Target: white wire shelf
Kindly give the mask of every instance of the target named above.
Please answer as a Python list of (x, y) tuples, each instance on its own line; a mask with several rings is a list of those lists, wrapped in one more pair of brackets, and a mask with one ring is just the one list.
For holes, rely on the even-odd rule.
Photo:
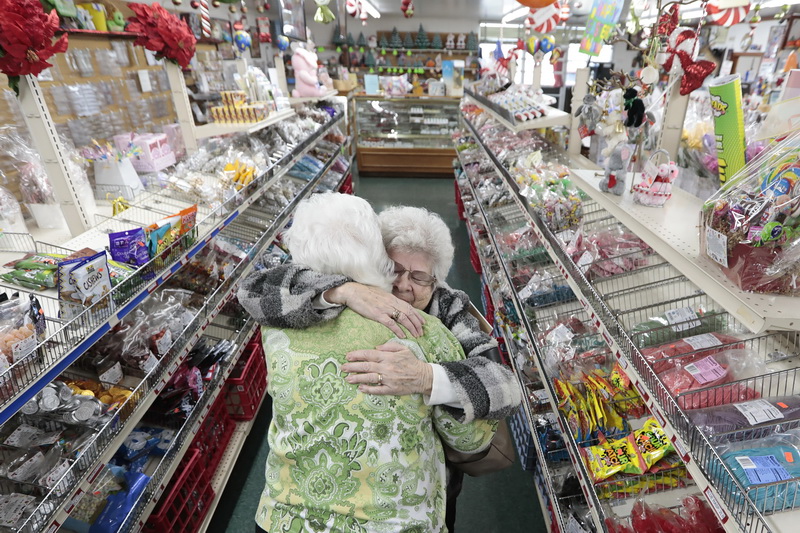
[[(44, 386), (55, 378), (115, 325), (129, 314), (156, 289), (187, 263), (221, 231), (235, 220), (265, 192), (275, 181), (281, 177), (320, 139), (344, 117), (339, 114), (288, 153), (240, 193), (215, 210), (198, 208), (197, 226), (194, 232), (187, 233), (168, 250), (168, 254), (157, 257), (139, 269), (135, 274), (118, 284), (103, 301), (87, 309), (71, 321), (58, 320), (59, 302), (53, 293), (40, 295), (48, 320), (47, 339), (38, 345), (31, 355), (15, 363), (4, 375), (14, 377), (6, 381), (6, 393), (0, 400), (0, 424), (4, 423)], [(121, 213), (122, 224), (118, 219), (108, 219), (102, 226), (107, 232), (130, 228), (132, 224), (143, 226), (191, 204), (162, 194), (153, 195), (148, 201), (165, 202), (169, 207), (147, 210), (135, 206)], [(100, 245), (98, 249), (105, 248), (108, 234), (97, 227), (69, 242), (74, 245)], [(7, 286), (13, 290), (20, 290), (15, 286)], [(99, 243), (104, 235), (106, 242)]]
[(672, 264), (754, 333), (774, 329), (795, 330), (800, 328), (800, 299), (793, 297), (745, 292), (737, 287), (726, 277), (717, 264), (701, 253), (699, 242), (701, 200), (679, 188), (673, 187), (673, 197), (661, 208), (646, 207), (635, 203), (630, 193), (626, 191), (622, 196), (603, 193), (598, 186), (602, 174), (589, 170), (573, 170), (571, 174), (575, 184)]
[(326, 100), (332, 97), (338, 96), (338, 91), (334, 89), (331, 89), (324, 94), (319, 96), (311, 97), (290, 97), (289, 101), (291, 105), (297, 105), (305, 103), (312, 103)]
[(229, 124), (219, 123), (211, 123), (195, 127), (196, 137), (200, 139), (224, 135), (239, 133), (254, 133), (272, 125), (287, 119), (295, 115), (295, 111), (291, 108), (273, 112), (265, 120), (254, 123)]
[(498, 107), (488, 100), (465, 89), (464, 93), (467, 100), (481, 107), (484, 111), (488, 113), (507, 129), (515, 133), (526, 130), (548, 128), (559, 126), (563, 126), (570, 127), (572, 119), (570, 114), (559, 109), (548, 106), (543, 106), (547, 114), (543, 117), (524, 121), (516, 121), (509, 111)]

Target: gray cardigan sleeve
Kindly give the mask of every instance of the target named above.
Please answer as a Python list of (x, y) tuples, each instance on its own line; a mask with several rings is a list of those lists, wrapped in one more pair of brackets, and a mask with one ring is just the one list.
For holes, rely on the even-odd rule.
[(458, 409), (445, 406), (460, 422), (468, 423), (475, 419), (502, 419), (514, 413), (522, 402), (522, 393), (518, 381), (511, 370), (504, 365), (494, 361), (489, 356), (490, 352), (497, 350), (497, 343), (491, 336), (481, 331), (478, 320), (469, 312), (469, 298), (465, 293), (444, 285), (437, 288), (434, 293), (429, 313), (438, 317), (447, 328), (451, 330), (464, 349), (467, 359), (459, 362), (441, 363), (464, 409)]
[(237, 294), (240, 304), (259, 324), (277, 328), (301, 329), (333, 319), (340, 314), (344, 307), (340, 306), (322, 310), (312, 308), (312, 299), (329, 289), (342, 285), (350, 280), (346, 276), (322, 274), (297, 264), (286, 264), (250, 274), (243, 282)]

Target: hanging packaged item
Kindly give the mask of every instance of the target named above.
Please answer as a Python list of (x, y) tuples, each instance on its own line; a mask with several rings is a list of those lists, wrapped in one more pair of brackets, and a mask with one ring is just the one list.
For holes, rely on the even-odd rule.
[(800, 295), (800, 193), (800, 131), (770, 146), (731, 179), (703, 205), (700, 248), (709, 258), (720, 265), (723, 271), (737, 286), (746, 291), (792, 295)]

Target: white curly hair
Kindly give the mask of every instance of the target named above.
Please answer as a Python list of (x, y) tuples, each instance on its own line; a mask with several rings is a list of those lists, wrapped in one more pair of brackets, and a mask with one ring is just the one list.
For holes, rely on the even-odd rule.
[(389, 257), (384, 246), (378, 217), (367, 201), (351, 195), (336, 193), (314, 194), (297, 205), (292, 226), (284, 233), (284, 240), (295, 262), (325, 274), (338, 274), (346, 276), (358, 282), (391, 291), (394, 274), (394, 263)]
[(430, 258), (433, 264), (433, 274), (439, 282), (444, 282), (452, 265), (454, 256), (454, 247), (450, 230), (440, 216), (423, 208), (404, 206), (393, 206), (382, 211), (378, 216), (380, 222), (384, 245), (389, 252), (395, 251), (424, 254)]

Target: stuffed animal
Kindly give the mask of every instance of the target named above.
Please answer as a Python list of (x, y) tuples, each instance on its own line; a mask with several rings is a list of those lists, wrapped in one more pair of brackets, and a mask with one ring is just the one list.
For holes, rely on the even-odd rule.
[(605, 114), (601, 121), (600, 133), (606, 143), (606, 147), (600, 152), (604, 157), (608, 157), (617, 144), (627, 140), (627, 132), (622, 122), (623, 96), (621, 89), (616, 89), (611, 91), (606, 95), (605, 104)]
[(597, 99), (595, 95), (591, 94), (586, 94), (583, 99), (583, 103), (578, 108), (574, 115), (580, 119), (580, 125), (585, 127), (589, 135), (593, 134), (602, 115), (602, 109), (596, 104)]
[(600, 190), (604, 192), (610, 192), (617, 195), (622, 195), (626, 187), (627, 168), (632, 152), (630, 146), (623, 142), (619, 142), (613, 149), (607, 159), (605, 165), (605, 174), (599, 185)]
[(453, 49), (456, 47), (455, 42), (455, 36), (453, 33), (449, 33), (446, 40), (445, 47), (445, 48), (449, 49)]
[(113, 31), (118, 32), (124, 31), (126, 23), (124, 16), (121, 11), (115, 9), (111, 18), (107, 19), (107, 27), (109, 31)]
[(465, 49), (466, 47), (466, 35), (464, 34), (459, 34), (456, 46), (457, 49)]
[(324, 66), (320, 66), (318, 69), (318, 78), (321, 84), (329, 91), (333, 89), (333, 82), (328, 72), (328, 69)]
[(378, 44), (378, 39), (376, 35), (371, 35), (368, 39), (368, 47), (372, 49), (373, 49), (377, 48)]
[(626, 127), (640, 127), (645, 119), (645, 106), (643, 102), (638, 96), (638, 92), (635, 88), (631, 87), (624, 91), (624, 108), (627, 112), (625, 124)]
[(295, 73), (295, 88), (292, 93), (292, 97), (313, 97), (320, 96), (326, 93), (327, 89), (319, 83), (317, 71), (317, 55), (313, 51), (303, 48), (299, 48), (293, 53), (291, 62)]

